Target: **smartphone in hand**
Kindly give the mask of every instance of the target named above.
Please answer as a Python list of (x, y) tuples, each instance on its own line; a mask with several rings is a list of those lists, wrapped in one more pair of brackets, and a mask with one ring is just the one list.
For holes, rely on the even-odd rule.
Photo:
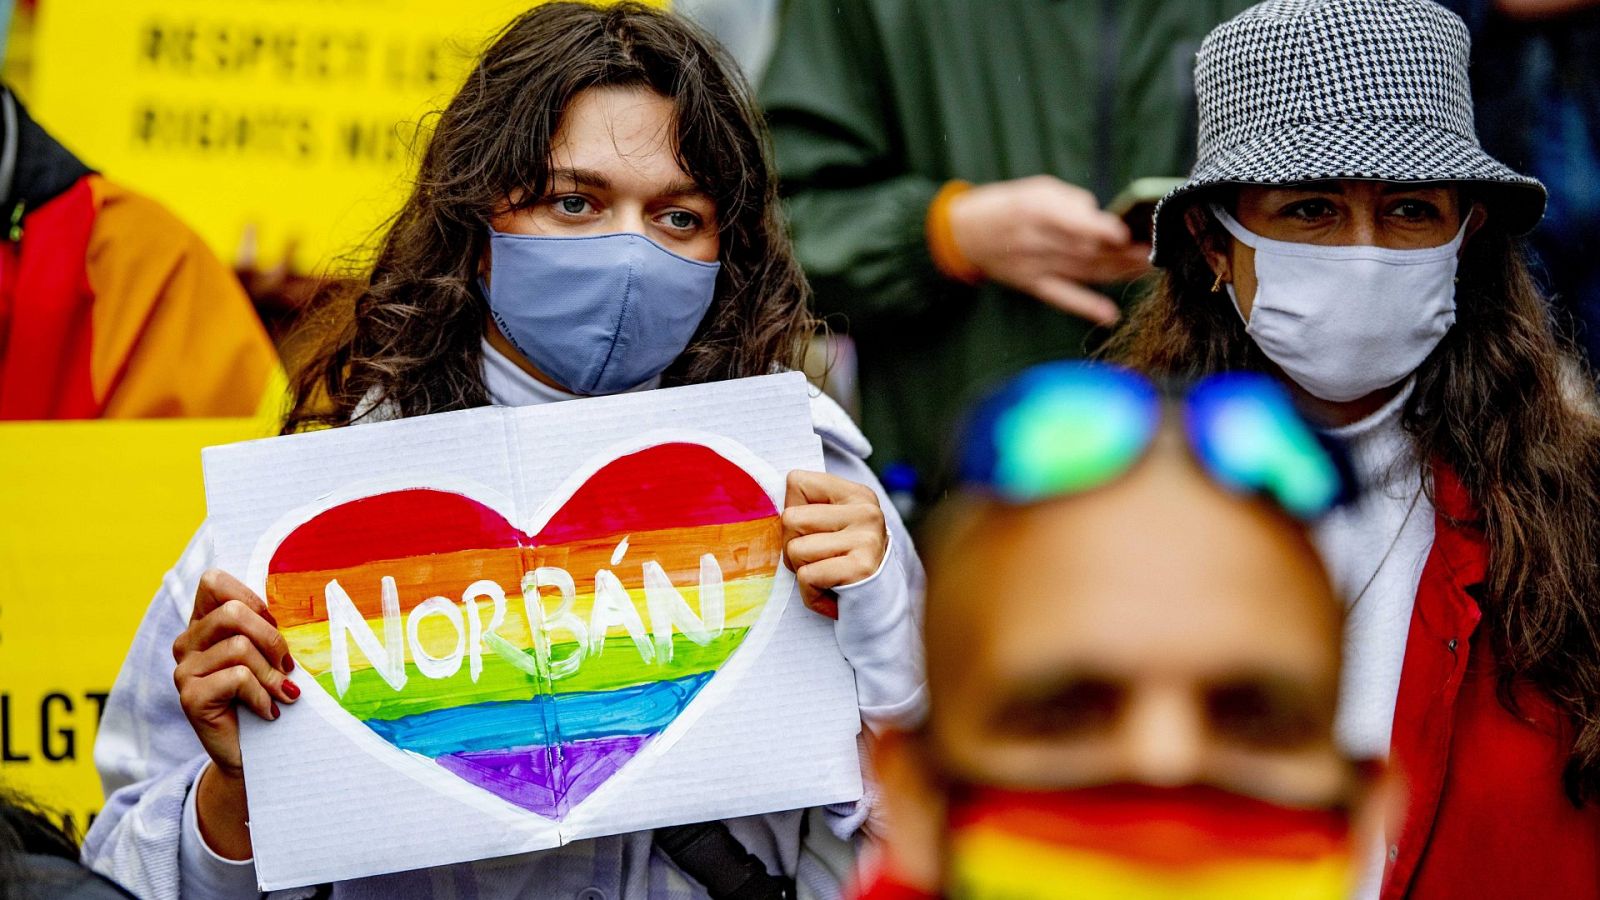
[(1134, 180), (1107, 205), (1106, 211), (1122, 219), (1129, 227), (1134, 242), (1149, 244), (1152, 239), (1154, 209), (1157, 202), (1171, 190), (1187, 182), (1183, 177), (1142, 177)]

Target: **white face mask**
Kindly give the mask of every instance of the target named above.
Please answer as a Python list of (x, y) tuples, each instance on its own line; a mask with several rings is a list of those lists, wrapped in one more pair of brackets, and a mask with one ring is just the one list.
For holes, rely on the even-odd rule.
[[(1236, 239), (1255, 250), (1256, 295), (1245, 328), (1266, 356), (1314, 397), (1336, 402), (1351, 401), (1402, 381), (1421, 365), (1455, 321), (1455, 276), (1466, 223), (1450, 243), (1432, 248), (1406, 251), (1366, 245), (1330, 246), (1273, 240), (1251, 233), (1215, 203), (1210, 210)], [(1238, 297), (1231, 282), (1227, 289), (1238, 311)]]

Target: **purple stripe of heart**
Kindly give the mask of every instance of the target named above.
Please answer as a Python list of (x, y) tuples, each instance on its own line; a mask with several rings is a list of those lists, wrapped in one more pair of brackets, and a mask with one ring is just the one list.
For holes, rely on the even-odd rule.
[(554, 752), (547, 745), (449, 754), (436, 758), (440, 765), (468, 782), (486, 789), (510, 802), (548, 818), (558, 818), (587, 796), (631, 759), (653, 734), (646, 734), (562, 742)]

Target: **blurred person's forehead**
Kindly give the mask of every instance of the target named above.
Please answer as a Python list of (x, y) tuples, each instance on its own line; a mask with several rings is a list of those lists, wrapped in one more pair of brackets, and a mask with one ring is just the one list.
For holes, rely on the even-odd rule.
[(1144, 674), (1167, 669), (1193, 675), (1226, 677), (1257, 670), (1297, 673), (1331, 684), (1336, 676), (1341, 613), (1320, 563), (1302, 528), (1264, 503), (1234, 494), (1212, 483), (1189, 457), (1176, 434), (1168, 430), (1126, 477), (1094, 491), (1027, 506), (976, 503), (949, 524), (931, 561), (927, 627), (930, 686), (935, 696), (975, 677), (991, 682), (1044, 677), (1057, 666)]

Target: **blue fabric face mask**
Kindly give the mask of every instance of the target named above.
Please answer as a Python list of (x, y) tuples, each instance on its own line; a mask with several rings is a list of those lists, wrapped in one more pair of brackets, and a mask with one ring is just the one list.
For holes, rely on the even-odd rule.
[(491, 270), (485, 293), (495, 323), (513, 346), (546, 375), (576, 394), (601, 395), (623, 392), (661, 374), (686, 348), (713, 300), (720, 263), (705, 263), (677, 255), (636, 232), (578, 237), (535, 236), (503, 233), (490, 229)]

